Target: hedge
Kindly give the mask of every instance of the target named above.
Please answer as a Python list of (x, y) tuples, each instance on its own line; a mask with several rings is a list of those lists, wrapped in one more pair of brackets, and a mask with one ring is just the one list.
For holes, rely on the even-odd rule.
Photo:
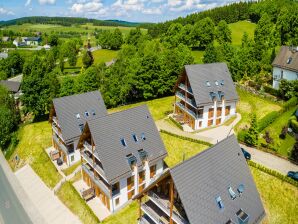
[(295, 116), (293, 119), (290, 119), (290, 126), (296, 134), (297, 132), (298, 134), (298, 122)]
[(175, 125), (177, 127), (181, 130), (183, 130), (183, 129), (182, 125), (173, 118), (174, 117), (169, 116), (170, 121), (172, 121)]
[(212, 144), (211, 143), (200, 140), (187, 137), (179, 135), (166, 131), (162, 129), (160, 129), (160, 132), (163, 133), (170, 135), (174, 137), (179, 138), (183, 140), (185, 140), (197, 143), (205, 145), (210, 147), (210, 146), (214, 145)]
[(264, 86), (263, 87), (263, 88), (265, 92), (270, 94), (274, 96), (278, 96), (276, 97), (280, 96), (280, 94), (279, 90), (275, 89), (270, 86), (266, 86), (268, 85)]
[(298, 98), (297, 97), (293, 97), (287, 101), (283, 106), (285, 110), (289, 110), (291, 108), (297, 105), (298, 105)]
[(250, 160), (249, 159), (248, 164), (251, 166), (262, 171), (279, 179), (282, 181), (284, 181), (297, 187), (298, 187), (298, 182), (278, 172), (270, 169), (261, 165)]
[(283, 110), (279, 111), (273, 111), (264, 116), (258, 123), (258, 128), (257, 128), (259, 132), (260, 132), (270, 125), (272, 123), (279, 117)]

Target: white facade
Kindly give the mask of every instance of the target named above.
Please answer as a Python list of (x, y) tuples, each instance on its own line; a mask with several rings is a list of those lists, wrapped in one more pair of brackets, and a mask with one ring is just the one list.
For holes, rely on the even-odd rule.
[[(134, 186), (129, 190), (128, 191), (127, 184), (127, 178), (123, 178), (119, 180), (120, 188), (120, 193), (112, 197), (110, 201), (111, 209), (110, 207), (110, 212), (115, 212), (120, 209), (124, 206), (129, 202), (128, 195), (129, 191), (134, 191), (133, 197), (139, 193), (138, 188), (139, 190), (139, 186), (144, 186), (144, 188), (148, 186), (151, 182), (152, 181), (156, 179), (163, 171), (164, 166), (162, 165), (164, 164), (163, 159), (162, 159), (153, 164), (151, 164), (151, 166), (156, 165), (156, 169), (155, 174), (152, 179), (151, 177), (150, 179), (150, 167), (147, 161), (145, 163), (143, 167), (143, 169), (139, 170), (135, 165), (132, 175), (134, 178)], [(143, 171), (144, 169), (145, 171), (145, 180), (141, 183), (139, 183), (139, 172)], [(119, 200), (118, 204), (117, 205), (116, 200)]]
[(277, 89), (279, 88), (279, 84), (282, 78), (283, 79), (290, 81), (294, 80), (298, 80), (298, 71), (293, 71), (284, 69), (277, 67), (273, 67), (273, 88)]

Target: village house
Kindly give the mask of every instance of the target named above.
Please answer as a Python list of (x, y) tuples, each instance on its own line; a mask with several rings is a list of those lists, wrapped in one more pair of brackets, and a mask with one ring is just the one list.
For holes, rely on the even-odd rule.
[[(55, 155), (59, 154), (63, 161), (68, 166), (70, 166), (79, 161), (80, 161), (80, 151), (76, 150), (79, 139), (84, 127), (86, 121), (107, 115), (107, 111), (103, 100), (101, 95), (99, 91), (91, 92), (58, 98), (53, 99), (53, 105), (50, 111), (50, 116), (49, 120), (52, 125), (52, 144), (55, 151), (51, 151), (51, 155)], [(54, 156), (56, 160), (58, 156)]]
[(41, 41), (41, 37), (26, 37), (25, 40), (26, 45), (29, 46), (37, 46), (39, 45)]
[(6, 36), (3, 36), (2, 39), (3, 42), (7, 42), (10, 41), (10, 37)]
[(265, 215), (264, 208), (248, 166), (235, 136), (231, 135), (222, 141), (202, 152), (170, 169), (164, 171), (163, 174), (132, 199), (139, 201), (139, 214), (138, 223), (143, 224), (151, 223), (188, 224), (196, 224), (200, 223), (209, 224), (217, 224), (221, 223), (230, 224), (257, 224), (261, 222)]
[[(78, 147), (81, 151), (82, 165), (82, 174), (83, 180), (89, 187), (85, 192), (93, 192), (94, 196), (98, 197), (111, 214), (126, 205), (134, 195), (138, 194), (163, 172), (164, 168), (164, 164), (163, 160), (167, 155), (164, 145), (153, 119), (146, 105), (144, 105), (119, 112), (113, 113), (106, 116), (87, 121), (79, 142)], [(84, 197), (84, 191), (81, 195)]]
[(298, 80), (298, 47), (294, 47), (282, 46), (279, 53), (278, 54), (275, 58), (272, 64), (273, 68), (273, 88), (278, 89), (280, 81), (283, 79), (290, 81), (293, 80)]
[(186, 65), (175, 86), (174, 118), (179, 122), (188, 126), (195, 130), (221, 124), (230, 117), (236, 115), (236, 105), (238, 97), (231, 75), (226, 64), (224, 63), (214, 63), (210, 64), (206, 64)]
[(13, 81), (4, 80), (0, 80), (0, 85), (4, 86), (9, 92), (13, 97), (14, 95), (14, 99), (17, 100), (18, 100), (20, 96), (22, 93), (20, 88), (21, 84), (21, 82)]

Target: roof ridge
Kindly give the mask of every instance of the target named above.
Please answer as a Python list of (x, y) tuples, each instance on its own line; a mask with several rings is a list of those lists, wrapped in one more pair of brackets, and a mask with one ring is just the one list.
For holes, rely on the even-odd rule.
[(202, 151), (203, 152), (200, 152), (197, 154), (191, 157), (186, 160), (181, 162), (175, 166), (169, 169), (172, 170), (173, 170), (182, 165), (185, 163), (186, 163), (192, 160), (205, 153), (206, 153), (212, 149), (216, 146), (222, 143), (223, 142), (225, 142), (231, 138), (235, 137), (235, 135), (233, 134), (229, 136), (228, 136), (224, 139), (218, 142), (207, 149)]
[(79, 93), (71, 95), (59, 97), (52, 99), (54, 100), (63, 99), (64, 98), (71, 97), (75, 97), (76, 96), (88, 94), (97, 92), (101, 93), (100, 92), (99, 90), (96, 90), (87, 92), (81, 93)]

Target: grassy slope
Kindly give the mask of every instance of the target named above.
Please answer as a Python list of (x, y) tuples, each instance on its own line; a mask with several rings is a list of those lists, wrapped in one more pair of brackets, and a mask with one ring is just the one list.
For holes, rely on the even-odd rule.
[(257, 116), (258, 120), (262, 118), (267, 114), (273, 111), (277, 111), (281, 109), (281, 106), (271, 101), (257, 96), (245, 91), (238, 88), (237, 89), (238, 94), (240, 98), (240, 99), (237, 105), (237, 112), (241, 114), (242, 118), (240, 122), (235, 127), (236, 131), (238, 131), (242, 128), (249, 126), (251, 113), (255, 112)]
[(278, 150), (277, 152), (281, 154), (282, 155), (287, 157), (292, 149), (295, 143), (295, 138), (289, 135), (286, 136), (286, 140), (285, 138), (284, 140), (279, 138), (279, 134), (280, 134), (283, 127), (288, 125), (289, 118), (291, 117), (296, 110), (297, 108), (295, 107), (284, 113), (280, 116), (270, 125), (263, 131), (263, 135), (266, 131), (269, 131), (270, 135), (274, 140), (274, 144)]
[(47, 121), (43, 122), (33, 123), (20, 128), (19, 133), (19, 137), (20, 141), (12, 157), (13, 159), (16, 154), (20, 157), (20, 164), (16, 167), (14, 163), (10, 160), (10, 165), (15, 169), (23, 165), (28, 163), (41, 178), (45, 182), (48, 187), (52, 188), (58, 183), (61, 178), (61, 176), (58, 172), (55, 167), (46, 153), (44, 149), (51, 145), (51, 127)]

